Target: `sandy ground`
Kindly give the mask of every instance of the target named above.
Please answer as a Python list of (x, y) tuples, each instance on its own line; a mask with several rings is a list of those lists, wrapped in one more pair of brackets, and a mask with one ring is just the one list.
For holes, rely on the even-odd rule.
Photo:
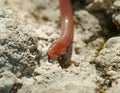
[(78, 0), (72, 1), (72, 4), (74, 12), (74, 22), (75, 20), (73, 43), (71, 60), (79, 65), (73, 64), (66, 69), (61, 67), (57, 58), (55, 59), (48, 60), (46, 53), (48, 49), (52, 44), (59, 36), (61, 32), (60, 25), (60, 13), (58, 0), (0, 0), (0, 35), (0, 83), (1, 81), (0, 88), (0, 93), (61, 93), (119, 93), (120, 89), (120, 69), (119, 71), (120, 65), (120, 52), (119, 21), (119, 13), (116, 13), (116, 11), (119, 11), (119, 6), (120, 0)]

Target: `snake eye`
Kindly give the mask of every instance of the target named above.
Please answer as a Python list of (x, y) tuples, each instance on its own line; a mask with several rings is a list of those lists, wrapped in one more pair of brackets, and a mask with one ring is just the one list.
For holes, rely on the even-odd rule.
[(53, 58), (57, 55), (56, 54), (55, 52), (54, 49), (49, 49), (49, 51), (47, 53), (48, 56), (52, 58)]

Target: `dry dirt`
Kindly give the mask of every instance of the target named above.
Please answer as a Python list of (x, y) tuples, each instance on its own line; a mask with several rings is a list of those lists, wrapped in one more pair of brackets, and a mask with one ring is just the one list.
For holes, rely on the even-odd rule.
[[(74, 35), (72, 45), (72, 53), (71, 60), (76, 63), (71, 65), (67, 68), (61, 68), (59, 61), (64, 61), (64, 58), (60, 60), (56, 59), (49, 59), (46, 53), (48, 49), (52, 44), (59, 36), (61, 32), (60, 25), (60, 13), (58, 0), (0, 0), (0, 46), (0, 93), (119, 93), (120, 89), (120, 64), (119, 66), (120, 60), (120, 52), (119, 21), (119, 8), (120, 0), (73, 0), (71, 2), (74, 12)], [(78, 64), (77, 67), (75, 64)]]

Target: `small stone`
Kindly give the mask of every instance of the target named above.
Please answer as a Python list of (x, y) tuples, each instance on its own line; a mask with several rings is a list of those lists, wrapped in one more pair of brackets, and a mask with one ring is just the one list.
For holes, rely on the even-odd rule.
[(1, 6), (0, 7), (0, 17), (5, 17), (5, 12)]
[(18, 23), (17, 22), (15, 19), (12, 19), (8, 18), (10, 19), (5, 19), (6, 23), (6, 27), (11, 28), (16, 28)]
[(117, 74), (117, 72), (112, 70), (110, 71), (108, 71), (107, 74), (111, 76)]

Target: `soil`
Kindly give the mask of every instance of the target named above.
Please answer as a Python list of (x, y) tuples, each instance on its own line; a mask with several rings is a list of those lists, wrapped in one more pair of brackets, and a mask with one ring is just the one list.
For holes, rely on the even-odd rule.
[[(120, 60), (120, 52), (119, 21), (119, 15), (115, 12), (119, 10), (116, 2), (120, 3), (119, 0), (111, 0), (111, 2), (104, 0), (71, 0), (72, 5), (74, 14), (74, 32), (73, 41), (69, 47), (60, 55), (54, 59), (49, 59), (46, 53), (48, 49), (59, 36), (61, 32), (60, 25), (60, 15), (59, 4), (58, 0), (0, 0), (1, 7), (0, 12), (0, 30), (1, 28), (0, 35), (0, 83), (1, 81), (0, 88), (0, 93), (61, 93), (119, 93), (120, 89), (120, 69), (119, 71), (120, 65), (119, 66)], [(68, 54), (72, 61), (66, 61), (68, 56)], [(114, 10), (111, 6), (115, 6)], [(7, 78), (8, 82), (5, 82)]]

